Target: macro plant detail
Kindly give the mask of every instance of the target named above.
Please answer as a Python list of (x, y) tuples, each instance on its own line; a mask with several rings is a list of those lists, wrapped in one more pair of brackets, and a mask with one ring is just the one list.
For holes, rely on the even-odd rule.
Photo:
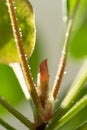
[[(84, 0), (83, 4), (81, 0), (74, 0), (72, 3), (70, 0), (66, 0), (67, 12), (67, 27), (65, 35), (64, 45), (62, 50), (62, 54), (60, 60), (58, 69), (52, 90), (51, 90), (49, 82), (49, 74), (48, 70), (47, 59), (46, 59), (40, 63), (37, 79), (37, 83), (34, 82), (31, 72), (29, 63), (28, 62), (28, 58), (30, 57), (34, 50), (35, 45), (36, 33), (34, 14), (33, 8), (31, 4), (28, 0), (3, 0), (1, 1), (0, 2), (1, 7), (0, 9), (3, 14), (4, 12), (4, 16), (1, 18), (0, 27), (4, 21), (5, 28), (2, 28), (0, 33), (4, 33), (5, 29), (6, 28), (11, 30), (6, 34), (6, 38), (5, 40), (2, 36), (1, 38), (0, 53), (0, 62), (3, 63), (7, 64), (12, 67), (12, 66), (15, 62), (19, 63), (26, 82), (26, 87), (28, 91), (28, 94), (30, 94), (30, 98), (29, 100), (24, 92), (26, 99), (27, 100), (32, 103), (31, 104), (34, 118), (33, 122), (26, 118), (23, 114), (19, 112), (13, 107), (2, 97), (0, 97), (0, 104), (4, 107), (11, 113), (27, 127), (28, 129), (33, 130), (59, 130), (64, 124), (70, 120), (84, 108), (87, 106), (87, 94), (86, 94), (73, 104), (72, 103), (77, 97), (81, 91), (84, 83), (87, 81), (87, 62), (86, 57), (83, 64), (73, 83), (68, 91), (66, 95), (56, 110), (55, 111), (55, 106), (58, 93), (61, 83), (65, 68), (67, 60), (67, 55), (70, 44), (73, 46), (73, 42), (76, 40), (77, 42), (78, 33), (77, 35), (78, 30), (82, 28), (86, 18), (85, 17), (85, 10), (86, 9), (82, 10), (81, 4), (84, 5), (86, 0)], [(0, 124), (4, 127), (9, 130), (14, 130), (17, 129), (4, 121), (5, 120), (0, 119)], [(83, 130), (83, 128), (87, 129), (87, 122), (85, 121), (74, 129), (79, 130), (77, 129)], [(82, 21), (78, 23), (79, 19), (79, 14), (84, 14), (83, 21)], [(73, 28), (75, 28), (75, 35), (73, 32)]]

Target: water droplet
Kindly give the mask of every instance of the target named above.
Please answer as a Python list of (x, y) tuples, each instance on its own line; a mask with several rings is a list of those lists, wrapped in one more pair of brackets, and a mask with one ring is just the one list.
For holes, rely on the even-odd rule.
[(33, 81), (33, 76), (32, 79)]
[(19, 28), (19, 31), (21, 31), (21, 28)]
[(16, 7), (14, 7), (14, 10), (16, 10)]
[(22, 37), (22, 34), (20, 34), (20, 37)]
[(70, 36), (69, 35), (68, 31), (66, 34), (66, 37)]
[(65, 70), (64, 74), (66, 75), (67, 73)]
[(20, 30), (20, 37), (22, 37), (22, 32)]
[(31, 70), (31, 68), (28, 64), (29, 70)]
[(58, 80), (59, 78), (59, 76), (56, 76), (55, 79)]
[[(28, 58), (26, 54), (25, 53), (25, 58), (27, 61)], [(28, 65), (28, 67), (29, 67), (29, 66)]]
[(25, 56), (26, 57), (27, 57), (26, 53)]
[(19, 29), (20, 37), (22, 37), (22, 32), (20, 27)]

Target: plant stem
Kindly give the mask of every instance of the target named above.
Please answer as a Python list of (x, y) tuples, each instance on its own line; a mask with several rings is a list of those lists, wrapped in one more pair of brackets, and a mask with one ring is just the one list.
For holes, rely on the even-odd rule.
[(0, 124), (8, 130), (18, 130), (14, 128), (6, 122), (4, 121), (0, 118)]
[(11, 105), (6, 102), (8, 101), (5, 101), (5, 99), (1, 97), (0, 98), (0, 104), (3, 106), (10, 112), (18, 119), (25, 125), (32, 130), (34, 130), (34, 126), (33, 123), (32, 123), (25, 117), (11, 106)]
[(60, 61), (57, 73), (56, 78), (54, 82), (52, 93), (52, 94), (54, 98), (55, 100), (56, 98), (58, 93), (58, 89), (59, 90), (62, 79), (64, 72), (65, 67), (67, 58), (67, 52), (68, 44), (72, 29), (73, 28), (74, 18), (76, 14), (77, 9), (80, 2), (80, 0), (77, 0), (73, 13), (71, 17), (68, 22), (67, 30), (66, 31), (64, 44), (61, 57), (60, 60)]
[(74, 130), (87, 130), (87, 121), (82, 124), (77, 128)]
[(87, 95), (86, 95), (76, 103), (64, 116), (59, 119), (61, 120), (55, 120), (54, 126), (52, 122), (46, 130), (52, 130), (50, 129), (55, 130), (61, 127), (62, 126), (73, 117), (81, 110), (87, 105)]
[(34, 104), (39, 111), (40, 111), (41, 107), (41, 104), (37, 93), (35, 87), (35, 83), (34, 85), (33, 79), (31, 74), (29, 65), (28, 64), (25, 51), (24, 51), (22, 39), (20, 35), (20, 33), (18, 25), (18, 21), (16, 15), (16, 13), (14, 7), (14, 0), (7, 0), (7, 3), (10, 17), (13, 31), (14, 37), (16, 44), (19, 58), (23, 73), (25, 77), (25, 78), (28, 88), (29, 91), (32, 99), (34, 103)]
[(74, 100), (79, 93), (82, 89), (83, 85), (87, 79), (87, 59), (83, 64), (78, 74), (77, 73), (77, 77), (76, 77), (74, 82), (73, 83), (66, 96), (60, 105), (60, 106), (54, 114), (52, 119), (51, 122), (53, 124), (55, 124), (55, 121), (58, 120), (67, 112), (74, 101)]
[(87, 95), (86, 95), (78, 101), (65, 115), (59, 120), (57, 125), (58, 127), (56, 128), (59, 128), (63, 125), (73, 117), (81, 110), (87, 105)]
[(87, 60), (85, 60), (80, 70), (75, 79), (75, 80), (70, 88), (67, 93), (65, 97), (60, 106), (61, 108), (65, 109), (69, 108), (72, 103), (81, 90), (83, 86), (83, 85), (87, 79)]

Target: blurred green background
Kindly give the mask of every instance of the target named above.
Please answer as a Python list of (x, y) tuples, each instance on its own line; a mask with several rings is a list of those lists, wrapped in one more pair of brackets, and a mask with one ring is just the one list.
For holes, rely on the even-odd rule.
[[(62, 9), (62, 4), (61, 0), (57, 1), (58, 0), (52, 1), (48, 0), (44, 1), (34, 0), (30, 0), (34, 8), (36, 16), (37, 37), (37, 39), (35, 49), (33, 54), (29, 60), (33, 77), (34, 77), (35, 82), (36, 82), (38, 70), (40, 62), (46, 58), (48, 59), (48, 63), (50, 75), (50, 86), (52, 86), (54, 80), (58, 65), (62, 49), (63, 42), (64, 40), (66, 24), (63, 21), (62, 16), (63, 18)], [(87, 55), (87, 35), (86, 37), (87, 31), (87, 17), (85, 12), (87, 12), (87, 4), (86, 0), (82, 0), (85, 2), (81, 3), (81, 4), (77, 14), (78, 18), (75, 22), (69, 45), (69, 56), (66, 69), (67, 75), (64, 75), (64, 76), (59, 95), (59, 101), (62, 100), (63, 96), (68, 88), (68, 86), (70, 87), (80, 67), (82, 62), (83, 62)], [(0, 96), (1, 96), (5, 97), (8, 102), (14, 106), (18, 107), (20, 103), (23, 110), (25, 98), (21, 88), (17, 79), (13, 71), (9, 66), (4, 64), (0, 64)], [(87, 120), (87, 107), (80, 112), (72, 119), (68, 122), (61, 128), (58, 130), (74, 130), (75, 127), (79, 124), (85, 120)], [(0, 114), (3, 118), (3, 114), (5, 115), (7, 112), (0, 104)], [(83, 88), (83, 90), (80, 94), (78, 98), (79, 98), (86, 93), (87, 93), (87, 89), (86, 84)], [(26, 111), (24, 107), (24, 112), (28, 113), (30, 111), (28, 110)], [(18, 126), (20, 130), (20, 124), (18, 121)], [(27, 107), (29, 105), (27, 101), (26, 105)], [(80, 23), (77, 22), (81, 19)], [(71, 60), (71, 57), (75, 57), (73, 58)], [(23, 107), (22, 104), (22, 100), (23, 102)], [(81, 10), (83, 10), (82, 12), (81, 14)]]

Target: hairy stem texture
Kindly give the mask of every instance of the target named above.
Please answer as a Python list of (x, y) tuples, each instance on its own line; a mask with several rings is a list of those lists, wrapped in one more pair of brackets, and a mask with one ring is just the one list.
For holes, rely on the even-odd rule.
[(22, 38), (21, 38), (19, 29), (18, 25), (18, 21), (16, 16), (16, 12), (14, 6), (14, 0), (7, 0), (7, 3), (10, 17), (13, 31), (14, 37), (16, 44), (18, 53), (19, 59), (22, 69), (23, 73), (25, 77), (25, 78), (28, 88), (29, 91), (32, 99), (34, 103), (34, 104), (39, 111), (41, 108), (40, 100), (39, 100), (35, 87), (35, 83), (34, 85), (33, 79), (31, 74), (29, 65), (28, 64), (25, 52), (23, 46)]
[(80, 0), (77, 0), (77, 2), (72, 15), (68, 22), (67, 30), (66, 31), (64, 44), (62, 52), (62, 54), (59, 65), (56, 77), (53, 87), (52, 94), (54, 98), (55, 100), (56, 98), (58, 93), (58, 89), (59, 90), (62, 79), (64, 72), (65, 67), (67, 58), (67, 52), (68, 44), (71, 33), (73, 27), (74, 19), (76, 13)]

